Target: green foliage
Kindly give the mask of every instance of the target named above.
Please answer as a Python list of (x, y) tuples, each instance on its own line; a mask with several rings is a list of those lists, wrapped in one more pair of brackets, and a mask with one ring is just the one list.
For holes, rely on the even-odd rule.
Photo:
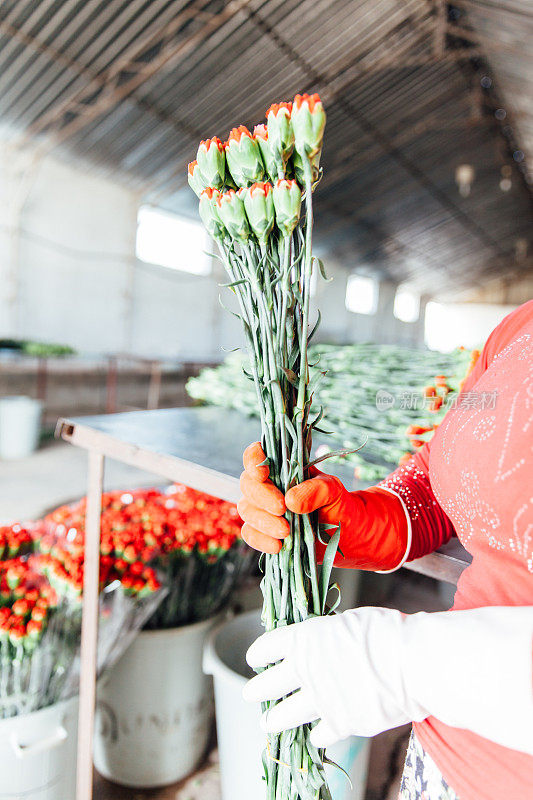
[[(310, 367), (310, 379), (313, 384), (320, 379), (317, 399), (313, 398), (311, 413), (317, 416), (312, 423), (314, 430), (331, 432), (330, 448), (360, 449), (345, 456), (343, 460), (357, 467), (359, 477), (370, 482), (383, 478), (395, 467), (403, 454), (411, 449), (406, 429), (409, 424), (433, 425), (441, 420), (446, 408), (456, 396), (460, 380), (464, 377), (470, 357), (470, 351), (459, 350), (446, 354), (425, 350), (414, 350), (397, 346), (366, 344), (341, 345), (318, 344), (309, 347), (309, 360), (316, 365)], [(198, 377), (189, 379), (187, 390), (191, 397), (202, 402), (235, 409), (249, 416), (258, 415), (253, 388), (242, 379), (242, 368), (247, 359), (243, 353), (234, 353), (215, 369), (204, 369)], [(442, 409), (433, 414), (423, 396), (424, 386), (433, 384), (435, 374), (446, 374), (451, 390)], [(378, 409), (376, 403), (379, 391), (388, 392), (394, 399), (394, 405)]]

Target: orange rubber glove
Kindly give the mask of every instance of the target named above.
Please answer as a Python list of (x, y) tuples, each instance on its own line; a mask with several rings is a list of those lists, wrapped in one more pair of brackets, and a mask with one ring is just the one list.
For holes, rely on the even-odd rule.
[[(290, 532), (289, 522), (283, 516), (286, 510), (301, 514), (318, 511), (318, 520), (333, 527), (341, 526), (339, 550), (334, 562), (336, 566), (387, 572), (396, 569), (406, 560), (411, 545), (411, 529), (410, 520), (402, 500), (392, 491), (377, 486), (363, 491), (348, 492), (339, 479), (312, 468), (310, 479), (290, 489), (285, 496), (269, 479), (269, 468), (265, 465), (259, 466), (266, 458), (259, 441), (246, 448), (243, 458), (244, 470), (239, 480), (243, 496), (238, 504), (238, 511), (244, 522), (241, 535), (251, 547), (274, 555), (281, 550), (283, 540)], [(318, 562), (323, 558), (325, 547), (317, 540), (316, 547)]]

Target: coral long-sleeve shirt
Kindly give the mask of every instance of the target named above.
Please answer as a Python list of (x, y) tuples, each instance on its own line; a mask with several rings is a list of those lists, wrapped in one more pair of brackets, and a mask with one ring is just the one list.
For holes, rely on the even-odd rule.
[[(455, 533), (474, 559), (459, 579), (453, 609), (466, 609), (490, 606), (533, 606), (533, 301), (529, 301), (507, 316), (491, 335), (454, 408), (448, 412), (430, 443), (383, 483), (402, 497), (411, 517), (413, 539), (409, 559), (434, 551)], [(448, 783), (462, 800), (533, 800), (533, 757), (504, 747), (466, 730), (450, 727), (430, 717), (414, 726), (420, 742), (437, 764)]]

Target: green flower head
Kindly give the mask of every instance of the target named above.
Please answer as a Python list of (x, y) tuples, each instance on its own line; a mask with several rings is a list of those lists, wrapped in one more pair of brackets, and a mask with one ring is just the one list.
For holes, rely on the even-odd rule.
[(322, 103), (318, 94), (309, 95), (305, 94), (295, 96), (292, 106), (291, 119), (295, 140), (295, 149), (302, 158), (306, 156), (312, 159), (321, 150), (324, 130), (326, 121), (326, 115)]
[(225, 171), (226, 168), (224, 146), (220, 139), (214, 137), (200, 143), (197, 154), (197, 164), (205, 187), (212, 187), (218, 189), (224, 187)]
[(268, 130), (265, 124), (254, 126), (253, 138), (257, 142), (264, 164), (267, 176), (274, 182), (278, 179), (280, 170), (283, 170), (283, 162), (273, 151), (268, 138)]
[(229, 170), (237, 186), (245, 188), (254, 183), (263, 179), (264, 175), (264, 168), (260, 150), (257, 142), (246, 127), (242, 125), (230, 132), (228, 139), (224, 146)]
[(209, 187), (200, 193), (199, 210), (200, 216), (209, 234), (216, 239), (223, 239), (226, 234), (224, 227), (220, 219), (218, 212), (217, 200), (221, 195), (220, 191), (211, 187)]
[(275, 220), (275, 216), (272, 189), (271, 183), (257, 182), (247, 189), (243, 191), (244, 204), (249, 224), (251, 229), (259, 241), (264, 242), (272, 230)]
[(196, 160), (188, 164), (188, 181), (189, 185), (198, 197), (199, 197), (206, 187), (200, 173), (200, 169)]
[(248, 239), (250, 233), (243, 200), (240, 192), (230, 190), (222, 194), (219, 194), (216, 199), (216, 209), (219, 218), (229, 234), (233, 239), (237, 239), (243, 241)]
[(281, 169), (279, 169), (276, 178), (284, 176), (286, 164), (293, 150), (295, 141), (294, 134), (291, 122), (291, 116), (292, 104), (283, 102), (271, 105), (266, 114), (267, 120), (268, 139), (270, 144), (271, 149), (281, 163)]
[(279, 229), (284, 236), (290, 235), (298, 223), (300, 217), (301, 195), (301, 190), (296, 180), (279, 179), (274, 186), (272, 194), (276, 217), (276, 223)]

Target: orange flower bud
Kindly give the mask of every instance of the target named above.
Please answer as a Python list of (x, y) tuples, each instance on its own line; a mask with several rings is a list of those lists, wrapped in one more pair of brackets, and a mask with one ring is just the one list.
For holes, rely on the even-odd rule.
[(267, 141), (268, 139), (268, 132), (266, 124), (259, 124), (254, 127), (253, 138), (262, 140)]
[(276, 224), (284, 236), (290, 235), (298, 223), (300, 215), (301, 197), (301, 190), (296, 180), (279, 179), (276, 183), (273, 190), (273, 199), (276, 216)]
[(297, 94), (294, 99), (293, 105), (299, 110), (306, 103), (310, 112), (314, 114), (316, 106), (320, 106), (320, 110), (322, 110), (322, 104), (318, 92), (311, 95), (304, 93), (303, 95)]
[(273, 182), (277, 179), (278, 173), (278, 167), (277, 160), (270, 144), (268, 137), (268, 132), (266, 124), (262, 124), (254, 127), (253, 138), (257, 142), (264, 164), (266, 172)]
[(232, 129), (224, 146), (226, 155), (227, 164), (232, 177), (236, 184), (241, 187), (246, 187), (262, 179), (264, 175), (264, 167), (258, 143), (244, 124)]
[(292, 102), (282, 102), (280, 103), (272, 104), (266, 113), (269, 144), (277, 162), (277, 173), (276, 177), (282, 177), (285, 173), (286, 165), (294, 147), (294, 134), (291, 123)]
[(233, 190), (229, 190), (223, 194), (219, 194), (216, 198), (216, 207), (220, 220), (232, 238), (244, 240), (248, 239), (249, 235), (249, 228), (241, 192), (238, 193)]
[(443, 397), (439, 396), (433, 398), (432, 399), (429, 405), (429, 411), (433, 413), (437, 412), (442, 406), (443, 404)]
[(434, 428), (426, 426), (416, 425), (412, 425), (408, 426), (408, 427), (406, 432), (408, 436), (419, 436), (425, 433), (430, 432)]
[(197, 162), (204, 185), (219, 188), (224, 187), (225, 177), (225, 169), (226, 165), (225, 156), (224, 145), (218, 137), (213, 138), (202, 141), (198, 149), (197, 158)]
[(190, 186), (198, 197), (199, 197), (202, 191), (206, 188), (202, 179), (199, 167), (196, 160), (189, 163), (188, 166), (188, 182)]
[(281, 102), (272, 104), (266, 112), (267, 120), (271, 112), (274, 116), (278, 116), (279, 113), (285, 114), (286, 116), (290, 117), (292, 109), (292, 102)]
[(291, 116), (291, 120), (295, 138), (295, 148), (301, 158), (313, 159), (321, 150), (326, 117), (322, 103), (318, 94), (311, 95), (306, 94), (298, 95), (294, 98)]
[(270, 183), (256, 182), (248, 190), (241, 190), (247, 217), (251, 228), (258, 240), (264, 242), (273, 228), (275, 219), (274, 207), (272, 195), (272, 186)]

